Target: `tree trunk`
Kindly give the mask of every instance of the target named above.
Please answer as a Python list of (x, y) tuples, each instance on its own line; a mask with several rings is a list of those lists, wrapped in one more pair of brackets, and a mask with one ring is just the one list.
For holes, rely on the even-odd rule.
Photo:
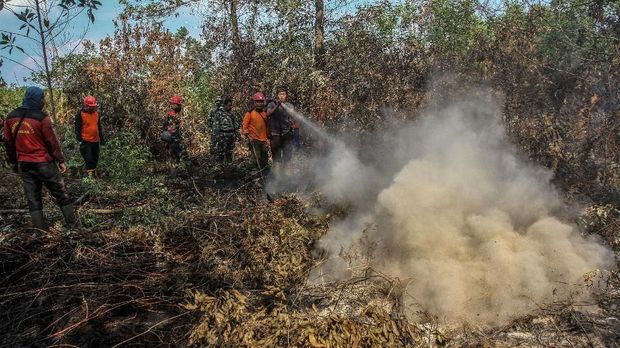
[(315, 68), (321, 70), (324, 66), (324, 0), (315, 0), (315, 64)]
[(232, 34), (233, 48), (233, 54), (235, 57), (239, 54), (240, 44), (240, 37), (238, 23), (237, 6), (238, 8), (238, 0), (230, 0), (230, 17)]
[(41, 39), (42, 50), (45, 70), (45, 75), (48, 89), (50, 94), (51, 116), (54, 122), (56, 113), (54, 96), (52, 83), (48, 60), (47, 49), (45, 39), (46, 39), (43, 26), (42, 19), (42, 14), (39, 2), (39, 0), (35, 0), (39, 30)]
[[(315, 0), (315, 41), (314, 64), (314, 68), (318, 70), (323, 70), (324, 66), (324, 0)], [(318, 101), (315, 110), (318, 123), (322, 126), (324, 123), (324, 106), (321, 102), (322, 98), (313, 98)], [(322, 88), (314, 83), (314, 95), (319, 96), (323, 94)]]
[[(51, 53), (51, 60), (53, 61), (55, 57), (59, 57), (60, 55), (58, 47), (55, 40), (51, 39), (47, 46)], [(42, 6), (41, 10), (44, 20), (45, 20), (49, 21), (50, 7), (48, 3), (48, 0), (42, 0)], [(51, 28), (47, 28), (47, 38), (53, 38), (54, 36), (53, 29)]]

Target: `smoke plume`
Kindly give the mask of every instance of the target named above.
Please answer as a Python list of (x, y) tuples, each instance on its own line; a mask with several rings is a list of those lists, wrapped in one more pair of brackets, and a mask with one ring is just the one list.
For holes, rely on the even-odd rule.
[(411, 280), (406, 290), (410, 296), (406, 306), (418, 305), (446, 321), (464, 320), (483, 324), (498, 323), (527, 312), (550, 300), (567, 296), (568, 284), (575, 284), (588, 272), (597, 269), (614, 267), (613, 252), (590, 237), (584, 237), (562, 215), (566, 210), (557, 191), (550, 185), (551, 173), (524, 160), (507, 140), (499, 109), (487, 98), (475, 98), (421, 116), (414, 124), (407, 126), (400, 124), (374, 139), (385, 139), (382, 145), (373, 146), (379, 155), (367, 156), (364, 162), (343, 144), (334, 145), (332, 153), (323, 158), (315, 179), (329, 198), (358, 207), (355, 215), (334, 225), (319, 244), (327, 253), (329, 259), (310, 277), (316, 279), (318, 274), (336, 280), (349, 276), (349, 262), (341, 257), (341, 250), (352, 247), (363, 235), (379, 246), (373, 251), (371, 266), (393, 277)]

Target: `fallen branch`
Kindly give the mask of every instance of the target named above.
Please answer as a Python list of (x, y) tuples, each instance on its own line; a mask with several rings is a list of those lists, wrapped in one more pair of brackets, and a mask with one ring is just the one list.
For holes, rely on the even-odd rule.
[[(30, 212), (26, 209), (3, 209), (5, 210), (0, 210), (0, 214), (26, 214)], [(74, 205), (79, 205), (86, 197), (90, 192), (91, 191), (88, 191), (84, 193), (84, 194), (74, 201)]]
[(86, 209), (86, 211), (96, 214), (103, 214), (101, 215), (108, 214), (115, 214), (123, 211), (123, 209), (102, 209), (92, 208), (90, 209)]

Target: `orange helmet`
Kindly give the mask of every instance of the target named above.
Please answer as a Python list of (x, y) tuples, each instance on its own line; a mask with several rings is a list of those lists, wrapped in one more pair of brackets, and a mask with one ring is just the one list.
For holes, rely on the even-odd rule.
[(90, 107), (97, 107), (97, 102), (95, 97), (88, 95), (90, 96), (85, 97), (84, 101), (83, 102), (84, 105)]
[(265, 101), (265, 97), (263, 93), (261, 92), (257, 92), (252, 96), (252, 100), (255, 101)]
[(170, 103), (173, 104), (181, 105), (183, 101), (182, 102), (182, 97), (178, 96), (179, 95), (175, 95), (170, 99)]

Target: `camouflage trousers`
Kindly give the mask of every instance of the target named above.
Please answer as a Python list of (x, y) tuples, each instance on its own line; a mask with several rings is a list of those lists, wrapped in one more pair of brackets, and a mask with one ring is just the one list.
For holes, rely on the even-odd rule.
[(233, 157), (233, 153), (235, 145), (235, 134), (221, 134), (214, 137), (213, 149), (212, 153), (218, 161), (228, 163), (232, 162)]

